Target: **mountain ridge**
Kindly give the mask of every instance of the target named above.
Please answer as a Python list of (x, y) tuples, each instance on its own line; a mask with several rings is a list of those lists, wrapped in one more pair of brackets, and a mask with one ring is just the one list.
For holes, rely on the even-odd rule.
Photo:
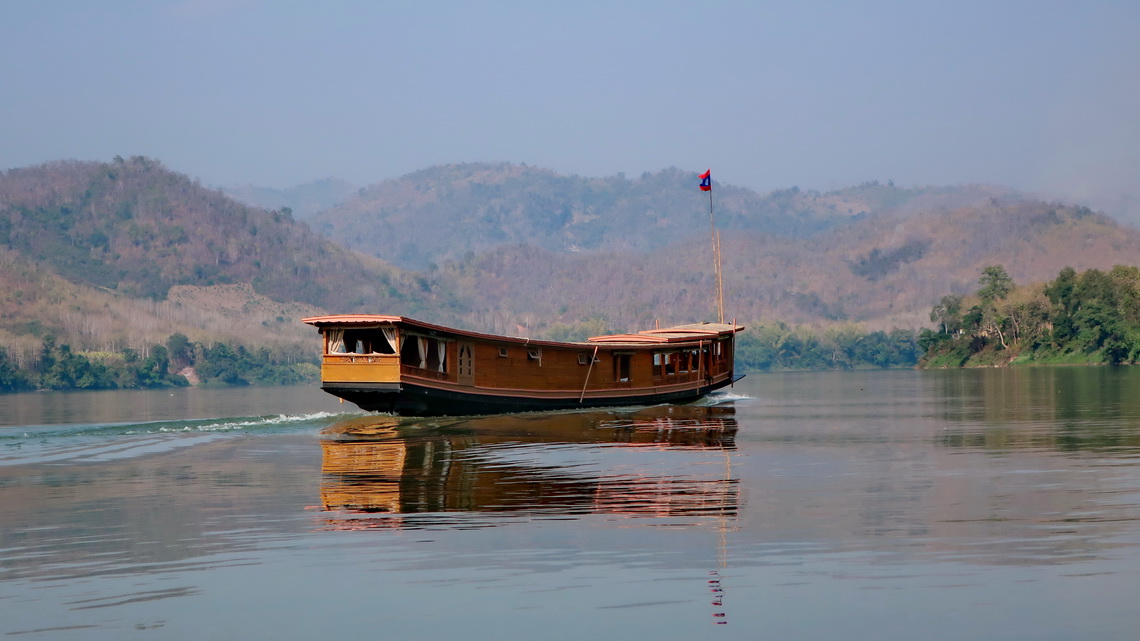
[[(409, 255), (428, 264), (416, 272), (332, 243), (284, 211), (249, 207), (144, 157), (102, 163), (58, 162), (0, 173), (0, 303), (0, 338), (16, 345), (20, 336), (61, 333), (91, 345), (175, 331), (209, 337), (230, 331), (256, 341), (304, 341), (304, 329), (284, 330), (304, 313), (383, 312), (486, 331), (543, 336), (635, 330), (661, 323), (714, 319), (707, 196), (696, 189), (695, 173), (672, 168), (633, 179), (565, 177), (545, 169), (507, 163), (472, 163), (431, 167), (357, 190), (358, 198), (318, 216), (312, 223), (340, 218), (348, 228), (377, 229), (395, 246), (425, 239), (440, 245), (479, 229), (479, 237), (436, 255), (419, 248)], [(715, 182), (714, 201), (723, 247), (727, 312), (741, 320), (819, 325), (856, 323), (874, 329), (926, 327), (931, 306), (946, 294), (972, 292), (983, 266), (1003, 263), (1017, 283), (1051, 280), (1062, 267), (1108, 269), (1115, 263), (1140, 264), (1140, 233), (1083, 207), (1044, 202), (994, 185), (904, 188), (872, 182), (824, 193), (789, 188), (764, 195)], [(400, 192), (386, 226), (351, 220), (349, 212)], [(76, 328), (85, 320), (101, 328), (85, 333)], [(66, 306), (66, 312), (50, 312), (52, 304)], [(448, 215), (440, 204), (455, 205)]]
[[(370, 311), (379, 306), (409, 315), (425, 315), (442, 322), (454, 320), (443, 285), (429, 286), (425, 278), (339, 246), (315, 234), (284, 211), (248, 207), (142, 156), (105, 162), (62, 161), (0, 172), (0, 305), (0, 336), (7, 346), (26, 351), (28, 342), (19, 337), (58, 335), (84, 348), (136, 344), (142, 335), (153, 341), (176, 331), (200, 337), (227, 335), (259, 344), (301, 340), (300, 332), (281, 327), (287, 317), (292, 324), (299, 320), (292, 312), (270, 313), (274, 301), (307, 310)], [(227, 328), (223, 313), (181, 314), (169, 309), (171, 291), (195, 292), (187, 306), (200, 305), (214, 298), (228, 298), (223, 286), (246, 285), (250, 312)]]
[[(313, 229), (338, 243), (381, 258), (408, 269), (426, 269), (433, 263), (483, 252), (505, 244), (533, 244), (550, 250), (576, 252), (616, 250), (651, 251), (701, 233), (708, 205), (697, 188), (697, 174), (672, 167), (631, 179), (621, 175), (597, 178), (560, 175), (550, 170), (508, 163), (466, 163), (431, 167), (365, 187), (342, 203), (310, 218)], [(905, 213), (915, 208), (954, 207), (1012, 193), (999, 187), (977, 185), (955, 188), (899, 188), (870, 181), (856, 187), (824, 193), (791, 187), (762, 195), (742, 187), (717, 183), (714, 190), (717, 225), (722, 230), (759, 230), (797, 237), (808, 236), (864, 216), (888, 212)]]

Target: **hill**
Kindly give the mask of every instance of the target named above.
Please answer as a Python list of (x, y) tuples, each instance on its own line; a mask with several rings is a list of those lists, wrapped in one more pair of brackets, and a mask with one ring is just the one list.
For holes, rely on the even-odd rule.
[(201, 286), (180, 285), (172, 287), (166, 300), (133, 297), (113, 290), (69, 282), (46, 267), (27, 260), (9, 249), (0, 249), (0, 353), (6, 353), (19, 367), (27, 367), (40, 359), (43, 339), (53, 336), (78, 350), (117, 354), (129, 349), (146, 358), (153, 346), (164, 344), (172, 334), (180, 333), (204, 344), (229, 343), (270, 348), (275, 354), (308, 355), (312, 352), (312, 331), (297, 320), (322, 310), (305, 304), (275, 301), (254, 292), (249, 284)]
[(311, 232), (306, 225), (295, 222), (287, 212), (265, 210), (240, 204), (216, 191), (209, 190), (147, 158), (138, 157), (109, 163), (59, 162), (26, 169), (12, 169), (0, 175), (0, 243), (50, 267), (68, 281), (112, 289), (128, 295), (160, 299), (175, 285), (208, 285), (249, 282), (257, 292), (276, 300), (295, 301), (328, 308), (356, 309), (379, 303), (421, 310), (425, 285), (420, 279), (379, 261), (344, 249)]
[[(600, 178), (562, 176), (545, 169), (505, 163), (472, 163), (433, 167), (366, 187), (342, 204), (311, 218), (313, 228), (341, 245), (369, 253), (409, 269), (427, 269), (431, 264), (478, 254), (506, 245), (526, 244), (558, 252), (581, 253), (599, 251), (648, 252), (698, 236), (707, 230), (707, 201), (697, 189), (696, 173), (672, 168), (630, 179), (622, 175)], [(764, 195), (732, 185), (717, 184), (714, 194), (718, 226), (726, 231), (759, 231), (798, 239), (868, 216), (886, 212), (906, 212), (960, 206), (1007, 193), (994, 187), (902, 189), (889, 185), (867, 184), (826, 194), (791, 188)]]
[[(402, 314), (473, 329), (519, 335), (568, 337), (714, 318), (706, 196), (695, 188), (695, 173), (669, 169), (632, 179), (566, 177), (525, 165), (475, 164), (434, 167), (364, 189), (343, 205), (314, 217), (312, 224), (345, 238), (344, 242), (426, 268), (412, 272), (322, 238), (285, 211), (246, 206), (143, 157), (103, 163), (59, 162), (0, 173), (0, 346), (19, 358), (31, 358), (41, 338), (52, 334), (83, 349), (144, 351), (178, 331), (194, 341), (232, 341), (284, 350), (313, 350), (312, 333), (296, 321), (307, 313), (364, 311)], [(878, 330), (929, 326), (930, 309), (944, 294), (974, 292), (983, 266), (1001, 264), (1020, 285), (1052, 279), (1065, 265), (1081, 270), (1140, 264), (1140, 234), (1086, 208), (1049, 203), (988, 186), (901, 189), (890, 184), (869, 183), (824, 194), (792, 188), (764, 195), (722, 184), (713, 192), (723, 241), (727, 314), (744, 322)]]
[(245, 206), (147, 158), (137, 157), (105, 163), (66, 161), (0, 173), (0, 316), (0, 337), (17, 350), (27, 349), (18, 337), (53, 335), (87, 348), (128, 345), (178, 331), (194, 336), (239, 335), (258, 344), (295, 340), (301, 328), (293, 327), (301, 314), (319, 310), (372, 311), (378, 308), (447, 321), (451, 304), (441, 285), (329, 242), (283, 212)]
[[(418, 266), (459, 293), (469, 326), (490, 331), (525, 333), (634, 329), (655, 322), (684, 322), (711, 317), (713, 297), (705, 195), (696, 189), (696, 173), (672, 168), (630, 179), (569, 177), (526, 165), (475, 163), (430, 168), (362, 189), (357, 196), (311, 220), (314, 228), (339, 242), (405, 265)], [(1081, 269), (1140, 263), (1136, 231), (1085, 208), (1048, 202), (990, 185), (912, 188), (872, 182), (824, 193), (791, 188), (763, 194), (721, 183), (714, 190), (717, 223), (723, 238), (729, 312), (742, 319), (814, 324), (858, 323), (874, 329), (927, 326), (931, 307), (947, 292), (972, 292), (983, 266), (1002, 263), (1019, 282), (1047, 281), (1066, 265)]]
[[(873, 329), (928, 327), (930, 309), (944, 294), (974, 292), (983, 266), (1001, 263), (1019, 284), (1053, 279), (1062, 267), (1110, 269), (1115, 264), (1140, 264), (1140, 233), (1084, 208), (1021, 199), (991, 200), (981, 204), (947, 210), (871, 215), (805, 238), (750, 231), (723, 231), (727, 314), (752, 324), (758, 321), (830, 325), (854, 323)], [(655, 319), (665, 323), (713, 319), (713, 276), (708, 238), (697, 236), (686, 242), (647, 253), (609, 252), (569, 254), (531, 246), (509, 246), (441, 266), (445, 280), (455, 281), (457, 291), (478, 293), (464, 299), (474, 319), (492, 330), (513, 331), (520, 325), (537, 334), (588, 319), (619, 330), (651, 326)]]

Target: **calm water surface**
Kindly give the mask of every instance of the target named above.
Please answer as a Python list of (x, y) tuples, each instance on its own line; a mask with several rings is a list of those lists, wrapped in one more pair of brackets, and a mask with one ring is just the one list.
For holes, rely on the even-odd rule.
[(18, 639), (468, 639), (693, 638), (894, 640), (933, 639), (1135, 639), (1140, 608), (1140, 368), (1043, 368), (1018, 370), (751, 375), (730, 391), (699, 405), (431, 420), (365, 415), (312, 387), (0, 395), (0, 634)]

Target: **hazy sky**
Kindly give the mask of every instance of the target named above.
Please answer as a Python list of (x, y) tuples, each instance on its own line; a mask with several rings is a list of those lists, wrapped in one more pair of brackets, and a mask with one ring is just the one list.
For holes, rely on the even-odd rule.
[(1026, 189), (1054, 189), (1108, 173), (1135, 187), (1140, 171), (1140, 1), (749, 2), (621, 0), (435, 2), (230, 0), (0, 2), (0, 170), (60, 159), (109, 160), (116, 155), (146, 155), (213, 186), (243, 183), (282, 187), (333, 175), (364, 185), (436, 164), (472, 161), (522, 162), (585, 176), (640, 173), (674, 166), (698, 172), (712, 166), (714, 179), (764, 191), (793, 185), (821, 190), (876, 180), (912, 185), (990, 182)]

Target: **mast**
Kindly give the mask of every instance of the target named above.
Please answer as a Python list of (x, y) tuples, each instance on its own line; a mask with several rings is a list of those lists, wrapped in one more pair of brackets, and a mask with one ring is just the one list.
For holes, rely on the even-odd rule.
[(701, 175), (702, 181), (701, 189), (708, 192), (709, 198), (710, 226), (717, 300), (718, 323), (724, 324), (723, 272), (722, 268), (721, 255), (720, 235), (716, 229), (715, 223), (711, 183), (711, 170)]

